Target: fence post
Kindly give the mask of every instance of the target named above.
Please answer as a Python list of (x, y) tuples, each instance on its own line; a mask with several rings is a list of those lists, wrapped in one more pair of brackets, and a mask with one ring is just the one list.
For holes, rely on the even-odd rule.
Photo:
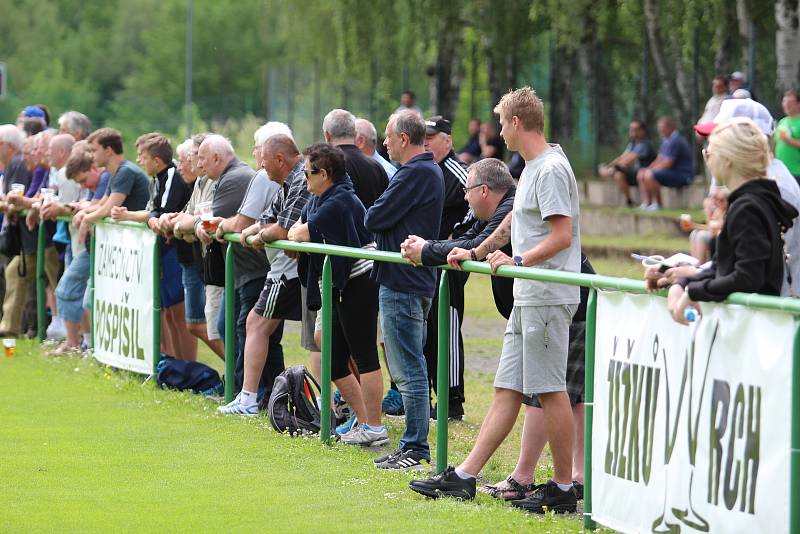
[(791, 439), (790, 474), (790, 497), (789, 504), (790, 520), (789, 532), (795, 533), (800, 532), (800, 507), (798, 503), (800, 499), (800, 322), (796, 321), (798, 327), (794, 338), (793, 349), (792, 378)]
[(96, 241), (95, 236), (95, 227), (93, 227), (91, 232), (89, 253), (90, 259), (90, 269), (89, 292), (90, 330), (90, 342), (92, 350), (94, 350), (95, 345), (94, 330), (95, 332), (94, 323), (94, 302), (95, 280), (95, 245)]
[(321, 363), (320, 387), (321, 391), (320, 437), (323, 443), (329, 444), (331, 437), (331, 359), (332, 299), (332, 282), (330, 258), (327, 254), (324, 260), (322, 278), (322, 306), (321, 310), (322, 316)]
[(450, 342), (450, 319), (449, 276), (448, 271), (442, 269), (439, 284), (438, 296), (437, 325), (438, 344), (437, 349), (437, 387), (436, 391), (437, 405), (437, 449), (436, 458), (437, 472), (442, 472), (447, 468), (448, 442), (449, 368)]
[(38, 338), (41, 343), (45, 340), (46, 329), (45, 325), (46, 317), (45, 307), (46, 303), (45, 292), (44, 272), (45, 258), (45, 225), (43, 220), (41, 220), (38, 228), (37, 243), (36, 267), (35, 271), (36, 281), (37, 317), (37, 328)]
[(584, 528), (588, 530), (595, 530), (596, 525), (592, 518), (592, 436), (595, 356), (596, 313), (597, 307), (597, 292), (592, 287), (589, 292), (586, 314), (585, 359), (585, 378), (584, 411), (585, 415), (584, 436)]
[[(156, 237), (153, 248), (153, 263), (152, 267), (153, 285), (152, 294), (153, 292), (153, 338), (152, 342), (153, 358), (153, 375), (157, 375), (157, 368), (161, 358), (160, 346), (161, 336), (161, 316), (160, 318), (161, 304), (160, 284), (161, 276), (161, 255), (160, 238)], [(171, 355), (174, 357), (178, 355)]]
[(236, 358), (235, 349), (236, 343), (235, 320), (235, 286), (234, 275), (235, 261), (233, 251), (233, 243), (228, 242), (225, 260), (225, 287), (224, 291), (225, 297), (224, 307), (225, 311), (225, 337), (224, 341), (225, 361), (224, 391), (226, 404), (234, 400)]

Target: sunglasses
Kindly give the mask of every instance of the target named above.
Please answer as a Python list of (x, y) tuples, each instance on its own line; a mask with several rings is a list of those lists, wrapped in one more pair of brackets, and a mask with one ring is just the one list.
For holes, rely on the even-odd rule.
[(305, 169), (303, 171), (306, 178), (307, 178), (312, 175), (318, 174), (320, 171), (320, 169), (313, 169), (310, 171), (309, 171)]

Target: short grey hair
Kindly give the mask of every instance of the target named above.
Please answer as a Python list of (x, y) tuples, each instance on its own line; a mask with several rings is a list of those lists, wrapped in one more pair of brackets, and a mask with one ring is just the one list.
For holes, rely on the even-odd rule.
[(501, 160), (494, 158), (487, 158), (478, 161), (470, 165), (468, 169), (468, 173), (473, 174), (474, 178), (473, 186), (484, 184), (492, 191), (500, 193), (504, 193), (514, 186), (514, 182), (507, 165)]
[(332, 140), (345, 139), (354, 139), (356, 134), (356, 120), (354, 115), (349, 111), (342, 109), (334, 109), (325, 116), (323, 123), (323, 131), (330, 136)]
[(373, 147), (377, 146), (377, 131), (374, 125), (367, 119), (360, 118), (355, 121), (356, 136), (360, 136), (364, 137), (369, 145)]
[(394, 133), (397, 135), (404, 133), (409, 136), (409, 141), (412, 145), (423, 146), (426, 128), (424, 120), (416, 111), (406, 110), (393, 114), (389, 121), (394, 120)]
[(179, 159), (180, 159), (187, 155), (191, 153), (191, 152), (194, 147), (194, 143), (192, 139), (188, 138), (181, 143), (177, 146), (175, 151)]
[(10, 145), (17, 151), (21, 151), (25, 136), (23, 133), (16, 125), (10, 124), (0, 125), (0, 142)]
[(77, 111), (67, 111), (60, 116), (58, 120), (59, 127), (67, 133), (71, 134), (77, 139), (85, 139), (90, 134), (92, 126), (89, 118), (85, 115)]
[(263, 125), (255, 132), (254, 137), (255, 146), (263, 146), (267, 139), (275, 135), (281, 134), (293, 138), (292, 132), (289, 126), (284, 123), (276, 121), (272, 121)]
[(231, 143), (228, 139), (221, 135), (216, 134), (212, 134), (203, 139), (202, 145), (206, 145), (212, 153), (225, 157), (235, 157), (235, 152)]

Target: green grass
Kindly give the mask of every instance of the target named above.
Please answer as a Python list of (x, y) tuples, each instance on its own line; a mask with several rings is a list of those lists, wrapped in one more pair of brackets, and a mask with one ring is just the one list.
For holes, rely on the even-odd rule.
[(582, 246), (591, 247), (599, 247), (611, 249), (636, 250), (662, 249), (668, 253), (678, 251), (688, 251), (689, 245), (688, 234), (686, 237), (670, 235), (654, 234), (643, 234), (641, 235), (581, 235), (581, 242)]

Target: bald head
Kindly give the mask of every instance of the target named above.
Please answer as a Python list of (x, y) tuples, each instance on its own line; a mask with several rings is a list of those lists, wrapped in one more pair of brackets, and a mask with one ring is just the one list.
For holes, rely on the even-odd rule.
[(47, 155), (51, 166), (59, 169), (65, 166), (75, 143), (75, 138), (69, 134), (60, 134), (54, 136), (50, 141), (48, 154)]
[(286, 178), (294, 167), (302, 158), (296, 145), (293, 139), (287, 135), (279, 134), (268, 138), (262, 148), (262, 167), (268, 172), (269, 178), (278, 183), (282, 183)]
[(235, 152), (229, 140), (222, 136), (217, 134), (211, 134), (204, 139), (199, 147), (198, 156), (198, 166), (207, 177), (213, 180), (220, 178), (222, 173), (228, 165), (235, 157)]

